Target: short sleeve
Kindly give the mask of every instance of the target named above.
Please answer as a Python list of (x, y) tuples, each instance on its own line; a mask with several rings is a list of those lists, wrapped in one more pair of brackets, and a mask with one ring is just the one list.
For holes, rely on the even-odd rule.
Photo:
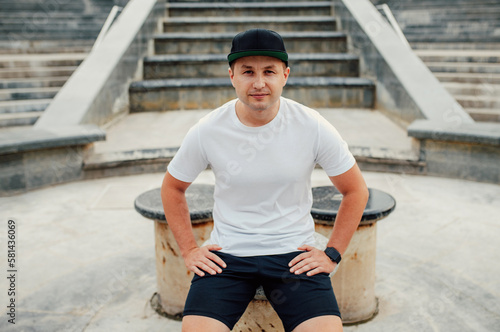
[(334, 126), (322, 117), (320, 117), (318, 121), (318, 130), (317, 145), (316, 162), (324, 169), (328, 176), (336, 176), (344, 173), (353, 167), (355, 163), (355, 159), (349, 150), (346, 142), (342, 138)]
[(199, 126), (195, 124), (189, 131), (185, 137), (178, 151), (168, 166), (168, 172), (175, 178), (181, 181), (190, 183), (194, 181), (199, 174), (201, 172), (207, 168), (208, 162), (201, 145), (199, 134)]

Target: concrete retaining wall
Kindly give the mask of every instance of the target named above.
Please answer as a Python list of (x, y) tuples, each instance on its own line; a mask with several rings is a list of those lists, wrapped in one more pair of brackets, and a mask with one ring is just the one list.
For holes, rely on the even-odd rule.
[(449, 123), (440, 123), (429, 120), (417, 120), (408, 127), (408, 135), (420, 141), (420, 149), (421, 159), (426, 160), (426, 174), (486, 182), (500, 183), (500, 123), (475, 123), (471, 124)]
[(6, 196), (31, 190), (50, 185), (83, 179), (83, 161), (85, 151), (91, 147), (93, 142), (105, 139), (105, 132), (93, 125), (79, 125), (50, 130), (46, 129), (38, 129), (26, 128), (5, 130), (0, 132), (0, 196)]

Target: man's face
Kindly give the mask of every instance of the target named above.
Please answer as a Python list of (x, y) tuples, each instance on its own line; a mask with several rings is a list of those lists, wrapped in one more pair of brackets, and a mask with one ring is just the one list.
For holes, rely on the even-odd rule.
[(284, 86), (286, 84), (290, 69), (285, 67), (283, 62), (277, 58), (265, 56), (249, 56), (236, 59), (229, 71), (230, 77), (238, 98), (248, 109), (256, 111), (263, 111), (277, 106)]

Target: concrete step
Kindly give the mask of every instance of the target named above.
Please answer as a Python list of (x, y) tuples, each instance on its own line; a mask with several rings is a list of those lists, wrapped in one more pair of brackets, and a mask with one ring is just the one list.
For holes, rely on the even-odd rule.
[[(212, 111), (200, 109), (187, 112), (179, 110), (164, 112), (132, 113), (121, 119), (106, 130), (107, 137), (105, 141), (94, 143), (93, 153), (87, 155), (84, 161), (84, 170), (87, 177), (115, 176), (138, 173), (142, 173), (146, 170), (164, 172), (166, 166), (176, 152), (189, 128), (193, 125), (202, 117)], [(411, 138), (407, 136), (406, 131), (395, 124), (379, 112), (366, 109), (318, 109), (318, 112), (334, 125), (346, 141), (361, 167), (366, 170), (412, 173), (420, 173), (425, 166), (419, 159), (418, 152), (414, 150)]]
[[(479, 41), (493, 42), (498, 41), (498, 34), (495, 34), (494, 29), (482, 31), (459, 31), (447, 29), (414, 29), (416, 30), (404, 31), (404, 34), (407, 40), (411, 42), (431, 41), (435, 42), (439, 41), (460, 42), (481, 42)], [(440, 36), (435, 38), (427, 38), (430, 36)], [(500, 31), (500, 27), (498, 30)]]
[(0, 101), (17, 100), (45, 99), (53, 98), (57, 93), (61, 89), (57, 87), (49, 87), (47, 88), (27, 88), (5, 89), (0, 89)]
[(472, 37), (489, 35), (490, 36), (494, 35), (494, 33), (500, 29), (500, 25), (494, 24), (485, 24), (482, 22), (470, 22), (470, 25), (456, 24), (462, 22), (448, 22), (447, 24), (437, 25), (432, 25), (406, 26), (402, 27), (405, 36), (409, 36), (425, 34), (445, 34), (449, 36), (463, 36), (465, 35), (470, 38)]
[(78, 1), (50, 2), (45, 3), (43, 2), (36, 3), (31, 2), (20, 1), (14, 2), (2, 3), (2, 12), (17, 12), (21, 11), (28, 12), (52, 11), (56, 11), (83, 12), (85, 9), (85, 5), (83, 1)]
[(493, 36), (485, 34), (486, 35), (479, 35), (469, 36), (463, 35), (453, 36), (449, 36), (445, 34), (431, 35), (427, 35), (420, 34), (416, 35), (407, 35), (406, 38), (411, 44), (416, 43), (430, 43), (428, 42), (437, 43), (500, 43), (500, 35)]
[[(194, 79), (181, 79), (147, 80), (132, 83), (129, 89), (129, 96), (130, 112), (166, 111), (179, 109), (186, 110), (215, 108), (230, 100), (235, 98), (235, 93), (229, 78), (196, 78)], [(322, 77), (290, 77), (284, 90), (283, 95), (312, 107), (318, 108), (333, 107), (357, 107), (370, 108), (374, 106), (374, 97), (375, 85), (372, 81), (361, 78)]]
[(450, 30), (450, 32), (456, 29), (457, 31), (464, 30), (465, 32), (470, 31), (483, 31), (496, 28), (500, 26), (500, 22), (496, 21), (461, 21), (445, 21), (422, 23), (415, 24), (410, 22), (401, 22), (400, 26), (405, 30), (422, 28), (427, 29), (441, 29), (445, 28)]
[(30, 14), (39, 14), (35, 17), (43, 17), (51, 15), (71, 14), (74, 15), (102, 15), (104, 11), (109, 11), (114, 4), (120, 5), (126, 3), (125, 1), (113, 1), (109, 0), (105, 1), (99, 1), (93, 0), (89, 1), (85, 0), (81, 1), (63, 1), (59, 0), (55, 1), (41, 1), (35, 2), (23, 0), (21, 1), (10, 1), (6, 3), (2, 0), (2, 13), (6, 14), (11, 13), (21, 13), (25, 15)]
[(461, 42), (440, 42), (436, 41), (418, 42), (415, 41), (410, 43), (413, 50), (418, 50), (437, 49), (441, 50), (445, 49), (450, 50), (500, 50), (500, 43), (492, 41), (481, 42), (477, 41)]
[(281, 2), (232, 2), (228, 3), (218, 2), (210, 3), (206, 2), (198, 3), (168, 3), (166, 7), (166, 16), (171, 17), (207, 17), (220, 16), (224, 17), (239, 16), (323, 16), (332, 14), (331, 8), (333, 3), (326, 1), (317, 2), (313, 1), (293, 2)]
[(465, 62), (488, 63), (500, 63), (500, 50), (443, 50), (429, 49), (427, 50), (415, 50), (415, 53), (425, 62)]
[(71, 22), (69, 21), (86, 23), (99, 22), (104, 22), (107, 17), (112, 7), (110, 5), (109, 10), (105, 9), (100, 9), (98, 13), (84, 12), (79, 12), (75, 13), (62, 10), (57, 11), (45, 12), (42, 10), (32, 11), (24, 10), (8, 12), (9, 11), (4, 11), (0, 12), (0, 17), (3, 25), (19, 23), (32, 24), (30, 25), (36, 26), (53, 23), (50, 21)]
[(433, 74), (442, 82), (448, 82), (467, 83), (490, 84), (500, 84), (500, 74), (495, 74), (487, 73), (489, 74), (473, 73), (468, 73), (441, 72)]
[(77, 66), (63, 66), (59, 67), (49, 67), (27, 68), (6, 68), (0, 69), (0, 79), (7, 78), (24, 78), (47, 77), (69, 77), (76, 70)]
[(109, 11), (102, 15), (90, 15), (59, 13), (51, 13), (50, 16), (45, 14), (20, 12), (6, 13), (0, 12), (0, 30), (9, 37), (13, 37), (22, 38), (22, 36), (28, 37), (39, 32), (52, 32), (60, 30), (74, 30), (93, 31), (102, 27), (108, 15)]
[(464, 8), (451, 3), (449, 5), (437, 8), (429, 8), (422, 5), (418, 8), (414, 9), (395, 10), (395, 16), (398, 21), (406, 22), (404, 24), (425, 24), (437, 22), (457, 21), (480, 21), (489, 20), (496, 22), (500, 13), (500, 4), (497, 3), (495, 6), (472, 6), (468, 8)]
[(456, 95), (476, 95), (497, 96), (500, 101), (500, 84), (478, 83), (463, 83), (451, 82), (447, 82), (442, 84), (451, 94)]
[(458, 103), (466, 109), (471, 108), (477, 109), (481, 108), (490, 109), (500, 109), (500, 99), (498, 96), (480, 95), (454, 95)]
[[(109, 2), (122, 3), (125, 1), (121, 0), (116, 0), (112, 1), (108, 0), (94, 0), (88, 1), (80, 0), (76, 0), (74, 1), (79, 1), (85, 3), (89, 6), (98, 6), (109, 5)], [(2, 3), (6, 5), (7, 6), (10, 4), (21, 2), (18, 0), (2, 0)], [(35, 3), (38, 4), (40, 3), (39, 0), (22, 0), (22, 3), (31, 4)]]
[(14, 55), (10, 54), (0, 54), (0, 68), (31, 68), (36, 67), (77, 66), (85, 59), (87, 53), (58, 53), (54, 54), (46, 53), (40, 54), (18, 54)]
[[(165, 55), (149, 56), (144, 59), (143, 73), (146, 80), (154, 79), (173, 78), (218, 77), (228, 77), (228, 67), (227, 56), (224, 54), (193, 55), (175, 54), (173, 55)], [(355, 77), (359, 76), (359, 60), (357, 56), (343, 53), (319, 53), (303, 54), (291, 53), (289, 56), (289, 65), (291, 69), (291, 74), (293, 77), (316, 76), (326, 76)]]
[(33, 100), (25, 100), (3, 101), (0, 102), (0, 114), (15, 113), (39, 112), (44, 111), (51, 101), (53, 99), (37, 99)]
[[(11, 33), (14, 34), (28, 35), (32, 34), (55, 33), (61, 31), (79, 31), (95, 33), (95, 31), (99, 31), (104, 22), (96, 19), (95, 21), (82, 22), (77, 19), (64, 21), (64, 20), (57, 21), (44, 24), (28, 25), (25, 22), (15, 21), (11, 19), (11, 23), (2, 22), (0, 25), (0, 31), (2, 35)], [(5, 36), (1, 37), (5, 39)]]
[(494, 6), (499, 4), (497, 0), (437, 0), (421, 0), (417, 2), (413, 0), (399, 0), (396, 2), (390, 2), (386, 0), (372, 0), (373, 4), (387, 3), (391, 6), (393, 6), (399, 10), (403, 10), (427, 8), (440, 8), (444, 6), (447, 8), (451, 5), (459, 6), (462, 8), (474, 7), (479, 5), (486, 6)]
[(39, 40), (17, 39), (10, 40), (0, 40), (0, 54), (14, 54), (51, 53), (49, 54), (58, 53), (89, 53), (94, 43), (94, 39), (80, 40), (76, 39), (66, 40)]
[(475, 121), (482, 122), (500, 122), (500, 107), (498, 108), (491, 109), (487, 108), (470, 108), (470, 107), (466, 109), (466, 110)]
[(448, 72), (465, 73), (469, 73), (500, 74), (500, 64), (496, 63), (479, 63), (457, 62), (426, 62), (426, 64), (432, 72)]
[(0, 89), (6, 89), (27, 88), (55, 87), (62, 87), (68, 78), (66, 77), (48, 77), (46, 78), (20, 78), (4, 79), (0, 79)]
[(443, 9), (438, 13), (432, 13), (425, 11), (414, 11), (395, 14), (396, 20), (399, 22), (404, 22), (402, 26), (423, 26), (441, 24), (446, 24), (457, 25), (463, 22), (475, 22), (476, 26), (481, 22), (491, 22), (492, 27), (498, 23), (497, 18), (500, 12), (500, 8), (495, 8), (490, 12), (465, 13), (461, 14), (445, 14), (449, 9)]
[(496, 10), (500, 10), (500, 3), (497, 1), (491, 0), (487, 2), (482, 2), (479, 0), (473, 0), (455, 1), (451, 0), (442, 3), (431, 1), (433, 2), (424, 2), (420, 1), (412, 5), (409, 5), (403, 1), (398, 0), (398, 4), (394, 6), (394, 11), (398, 12), (406, 12), (423, 13), (427, 12), (433, 14), (439, 14), (443, 15), (443, 10), (451, 16), (458, 14), (472, 14)]
[(229, 32), (244, 31), (256, 27), (270, 29), (278, 32), (287, 31), (326, 31), (330, 32), (336, 30), (336, 20), (331, 16), (306, 16), (276, 17), (268, 16), (246, 17), (234, 17), (173, 17), (167, 18), (163, 24), (163, 31), (166, 33), (191, 32)]
[(91, 30), (69, 29), (50, 31), (35, 31), (27, 33), (21, 32), (22, 33), (10, 32), (0, 32), (1, 34), (0, 40), (8, 41), (15, 40), (42, 40), (53, 41), (69, 39), (95, 40), (100, 32), (100, 26)]
[[(170, 33), (156, 35), (154, 39), (155, 54), (229, 54), (232, 39), (236, 33)], [(283, 32), (281, 35), (286, 43), (287, 52), (292, 53), (299, 53), (303, 52), (314, 53), (328, 52), (333, 53), (341, 53), (346, 51), (347, 47), (347, 38), (346, 34), (339, 32)]]
[(26, 113), (6, 113), (4, 114), (0, 113), (0, 128), (19, 126), (29, 126), (34, 124), (43, 113), (44, 112), (30, 112)]
[[(286, 2), (290, 0), (221, 0), (223, 1), (210, 0), (169, 0), (169, 3), (243, 3), (241, 2), (248, 3), (256, 3), (275, 2)], [(318, 2), (318, 0), (303, 0), (303, 2)]]

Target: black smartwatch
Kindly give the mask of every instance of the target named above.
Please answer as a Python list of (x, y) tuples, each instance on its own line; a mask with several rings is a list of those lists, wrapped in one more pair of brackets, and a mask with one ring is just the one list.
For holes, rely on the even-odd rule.
[(327, 247), (324, 251), (326, 254), (331, 260), (332, 261), (338, 264), (341, 260), (341, 254), (333, 247)]

